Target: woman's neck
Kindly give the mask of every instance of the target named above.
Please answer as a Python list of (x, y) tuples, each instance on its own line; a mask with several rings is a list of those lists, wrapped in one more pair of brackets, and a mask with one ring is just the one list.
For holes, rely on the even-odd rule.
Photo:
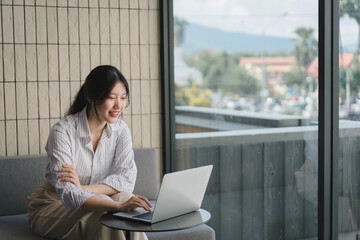
[(92, 107), (87, 113), (87, 118), (90, 132), (91, 136), (95, 135), (96, 136), (101, 135), (102, 132), (106, 125), (106, 122), (104, 121), (102, 122), (96, 115), (96, 114)]

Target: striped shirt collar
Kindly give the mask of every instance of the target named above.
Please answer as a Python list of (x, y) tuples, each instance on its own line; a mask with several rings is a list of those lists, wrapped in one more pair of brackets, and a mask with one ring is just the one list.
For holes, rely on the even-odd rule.
[[(79, 114), (79, 125), (77, 131), (79, 137), (82, 138), (87, 138), (91, 139), (91, 136), (88, 122), (87, 115), (87, 110), (86, 112), (87, 106), (83, 108), (83, 109)], [(119, 123), (120, 119), (117, 119), (119, 120), (115, 123), (106, 123), (105, 130), (105, 134), (106, 134), (109, 139), (114, 131), (116, 131), (120, 129), (120, 125)]]

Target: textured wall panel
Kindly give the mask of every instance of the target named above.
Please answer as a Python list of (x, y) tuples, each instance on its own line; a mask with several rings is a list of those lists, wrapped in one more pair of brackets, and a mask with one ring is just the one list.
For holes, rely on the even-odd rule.
[(44, 149), (50, 128), (63, 117), (91, 69), (101, 64), (110, 64), (119, 68), (129, 82), (131, 105), (123, 111), (122, 118), (132, 131), (134, 147), (153, 147), (160, 154), (161, 148), (160, 67), (159, 9), (158, 0), (111, 0), (107, 1), (93, 0), (70, 0), (66, 1), (48, 0), (3, 0), (0, 4), (0, 149), (0, 156), (46, 153)]
[(14, 6), (14, 31), (15, 43), (25, 43), (25, 39), (24, 22), (25, 17), (24, 14), (24, 7), (22, 6)]
[(55, 44), (58, 42), (58, 36), (57, 32), (58, 28), (57, 9), (53, 7), (48, 7), (47, 10), (47, 29), (48, 43)]
[(15, 45), (15, 71), (16, 81), (19, 82), (25, 82), (26, 80), (26, 66), (25, 49), (25, 45), (21, 44), (21, 45), (16, 44), (18, 45)]

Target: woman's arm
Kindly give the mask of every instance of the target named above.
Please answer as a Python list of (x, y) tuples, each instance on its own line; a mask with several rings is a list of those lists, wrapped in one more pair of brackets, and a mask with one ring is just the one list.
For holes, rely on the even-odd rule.
[(134, 159), (134, 154), (132, 146), (132, 141), (130, 131), (125, 124), (121, 131), (116, 131), (117, 138), (116, 139), (116, 144), (111, 173), (102, 180), (99, 184), (104, 184), (109, 186), (119, 191), (133, 192), (135, 184), (137, 174), (137, 170), (136, 165)]
[(76, 209), (81, 207), (84, 202), (90, 197), (94, 195), (93, 193), (83, 190), (79, 188), (74, 184), (68, 181), (61, 181), (58, 176), (64, 173), (58, 171), (66, 165), (73, 164), (72, 158), (71, 133), (66, 132), (66, 128), (64, 130), (60, 124), (56, 124), (50, 132), (46, 146), (48, 161), (46, 175), (47, 180), (54, 186), (58, 194), (60, 199), (65, 206)]
[(113, 195), (119, 192), (113, 188), (107, 185), (103, 184), (99, 184), (95, 185), (86, 185), (82, 186), (82, 189), (93, 193), (108, 195), (108, 196)]
[(64, 164), (63, 166), (64, 167), (57, 171), (61, 173), (63, 173), (58, 177), (64, 182), (71, 182), (78, 188), (92, 193), (108, 195), (109, 196), (118, 193), (119, 191), (109, 186), (104, 184), (88, 185), (81, 185), (79, 179), (78, 175), (75, 170), (73, 166), (68, 164)]
[(138, 207), (141, 207), (150, 212), (152, 206), (150, 202), (144, 197), (136, 195), (131, 197), (128, 201), (124, 203), (120, 203), (111, 199), (111, 198), (106, 195), (112, 195), (118, 193), (118, 191), (111, 187), (105, 184), (91, 185), (81, 186), (78, 176), (73, 166), (71, 165), (64, 164), (62, 169), (58, 171), (64, 174), (58, 175), (62, 182), (70, 182), (74, 184), (77, 188), (91, 192), (96, 194), (87, 199), (82, 205), (81, 208), (88, 210), (95, 211), (111, 212), (122, 211), (129, 211), (134, 209)]
[(92, 211), (111, 212), (123, 211), (126, 212), (133, 210), (136, 208), (141, 207), (145, 209), (147, 211), (151, 211), (151, 203), (144, 197), (136, 195), (137, 196), (132, 196), (129, 200), (124, 203), (120, 203), (111, 199), (111, 198), (107, 197), (104, 195), (94, 195), (84, 202), (84, 204), (80, 207), (83, 209)]

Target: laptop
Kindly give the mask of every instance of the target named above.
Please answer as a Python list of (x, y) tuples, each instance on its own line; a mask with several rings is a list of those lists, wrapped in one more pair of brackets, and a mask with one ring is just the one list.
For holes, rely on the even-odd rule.
[(112, 214), (117, 217), (134, 220), (152, 224), (171, 218), (186, 214), (198, 210), (201, 206), (212, 170), (213, 165), (206, 165), (208, 166), (199, 167), (176, 172), (170, 173), (164, 175), (156, 203), (152, 201), (152, 210), (149, 212), (142, 208), (138, 208), (129, 212), (119, 212)]

